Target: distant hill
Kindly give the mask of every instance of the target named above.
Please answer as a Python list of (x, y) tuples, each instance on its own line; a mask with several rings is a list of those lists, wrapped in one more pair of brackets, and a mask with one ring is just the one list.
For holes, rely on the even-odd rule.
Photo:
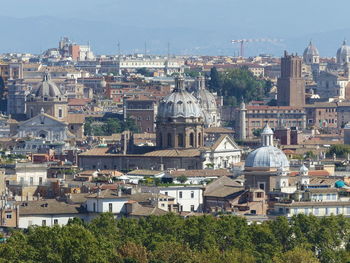
[[(40, 53), (46, 49), (53, 47), (57, 47), (60, 36), (66, 36), (78, 43), (85, 44), (89, 41), (95, 53), (100, 54), (112, 54), (117, 52), (117, 42), (120, 41), (122, 53), (144, 52), (145, 41), (149, 53), (156, 54), (167, 54), (167, 43), (170, 42), (170, 52), (174, 54), (232, 55), (239, 50), (239, 46), (230, 44), (231, 38), (239, 38), (270, 37), (258, 32), (249, 32), (236, 25), (230, 31), (211, 28), (199, 28), (198, 26), (166, 27), (159, 23), (159, 27), (127, 26), (122, 26), (115, 23), (102, 22), (78, 19), (63, 19), (52, 17), (15, 18), (0, 16), (0, 35), (0, 53), (11, 52), (23, 52)], [(267, 43), (250, 43), (246, 45), (246, 55), (257, 55), (261, 53), (270, 53), (278, 56), (282, 55), (284, 49), (301, 54), (311, 38), (318, 48), (322, 56), (334, 56), (343, 39), (348, 36), (350, 43), (350, 28), (327, 32), (321, 32), (284, 39), (282, 43), (271, 44)], [(278, 36), (270, 36), (274, 38), (282, 38)]]

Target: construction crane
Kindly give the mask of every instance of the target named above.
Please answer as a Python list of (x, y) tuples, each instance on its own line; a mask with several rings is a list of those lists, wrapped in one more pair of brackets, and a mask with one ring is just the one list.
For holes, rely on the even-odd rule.
[(240, 56), (243, 57), (244, 55), (244, 45), (245, 43), (254, 42), (264, 42), (275, 43), (280, 42), (283, 40), (279, 39), (261, 38), (259, 39), (247, 39), (231, 40), (231, 43), (235, 44), (238, 43), (240, 44)]

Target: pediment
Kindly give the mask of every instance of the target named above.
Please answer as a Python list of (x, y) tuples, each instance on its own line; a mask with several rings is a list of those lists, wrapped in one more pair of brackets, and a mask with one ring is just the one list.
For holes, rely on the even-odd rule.
[(40, 114), (24, 122), (19, 125), (21, 127), (26, 127), (39, 126), (48, 127), (48, 126), (55, 127), (60, 126), (64, 126), (68, 125), (63, 121), (60, 121), (49, 115), (45, 114)]
[(234, 140), (227, 135), (223, 135), (223, 136), (219, 138), (217, 142), (213, 145), (212, 149), (216, 151), (225, 151), (240, 150), (239, 146), (234, 142)]

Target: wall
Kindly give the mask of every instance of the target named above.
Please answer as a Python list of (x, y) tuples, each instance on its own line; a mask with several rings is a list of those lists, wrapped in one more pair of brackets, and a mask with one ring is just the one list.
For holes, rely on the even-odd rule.
[[(102, 213), (109, 212), (109, 204), (112, 203), (112, 213), (117, 213), (117, 214), (121, 213), (125, 211), (125, 209), (124, 205), (128, 200), (127, 198), (113, 199), (102, 199), (92, 198), (88, 198), (86, 203), (87, 211), (89, 212), (93, 212)], [(94, 202), (96, 205), (96, 211), (94, 211)]]
[[(179, 204), (180, 206), (180, 212), (181, 210), (181, 205), (182, 207), (182, 211), (190, 212), (191, 210), (191, 206), (193, 206), (195, 212), (201, 212), (203, 208), (203, 192), (202, 188), (196, 187), (168, 187), (166, 188), (160, 188), (160, 193), (163, 194), (170, 196), (175, 198), (175, 202)], [(193, 193), (193, 198), (191, 195), (192, 191)], [(182, 192), (182, 197), (179, 196), (181, 196), (180, 192)]]
[(79, 155), (78, 158), (79, 167), (85, 170), (108, 169), (122, 170), (141, 169), (148, 169), (161, 170), (161, 164), (164, 164), (164, 169), (172, 168), (183, 169), (202, 169), (202, 163), (200, 157), (151, 157), (139, 155), (118, 155), (110, 156), (106, 155), (96, 156)]
[(41, 226), (43, 225), (41, 221), (46, 220), (46, 226), (54, 226), (55, 218), (58, 222), (56, 223), (59, 225), (65, 225), (67, 224), (69, 219), (73, 219), (75, 217), (83, 218), (84, 215), (75, 214), (71, 214), (63, 215), (58, 215), (20, 215), (19, 220), (19, 228), (27, 228), (34, 225)]

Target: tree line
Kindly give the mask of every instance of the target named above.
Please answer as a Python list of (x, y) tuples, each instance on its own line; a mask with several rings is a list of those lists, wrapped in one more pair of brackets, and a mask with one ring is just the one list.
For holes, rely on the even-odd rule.
[(208, 86), (211, 91), (216, 92), (221, 96), (223, 96), (225, 105), (237, 106), (242, 101), (242, 97), (245, 102), (249, 102), (253, 100), (260, 100), (264, 98), (268, 93), (271, 89), (273, 85), (271, 81), (258, 78), (254, 76), (252, 72), (250, 72), (248, 68), (244, 67), (226, 70), (222, 72), (218, 72), (214, 66), (210, 72), (210, 79), (208, 82)]
[(0, 262), (12, 263), (17, 262), (89, 263), (234, 263), (309, 263), (350, 262), (349, 241), (349, 219), (339, 216), (320, 218), (314, 216), (298, 215), (288, 221), (285, 217), (279, 217), (275, 220), (264, 222), (260, 224), (248, 224), (244, 218), (224, 215), (217, 217), (208, 215), (185, 218), (172, 214), (157, 217), (153, 216), (136, 219), (124, 218), (115, 220), (112, 214), (107, 213), (100, 216), (89, 223), (85, 223), (79, 219), (70, 220), (67, 226), (41, 227), (31, 227), (25, 231), (16, 230), (5, 243), (0, 244)]
[(86, 136), (109, 136), (115, 133), (120, 133), (126, 130), (129, 130), (133, 132), (138, 132), (138, 128), (133, 118), (128, 118), (124, 121), (120, 121), (119, 119), (115, 118), (107, 118), (101, 121), (96, 121), (93, 117), (89, 117), (85, 119), (84, 128), (84, 132)]

